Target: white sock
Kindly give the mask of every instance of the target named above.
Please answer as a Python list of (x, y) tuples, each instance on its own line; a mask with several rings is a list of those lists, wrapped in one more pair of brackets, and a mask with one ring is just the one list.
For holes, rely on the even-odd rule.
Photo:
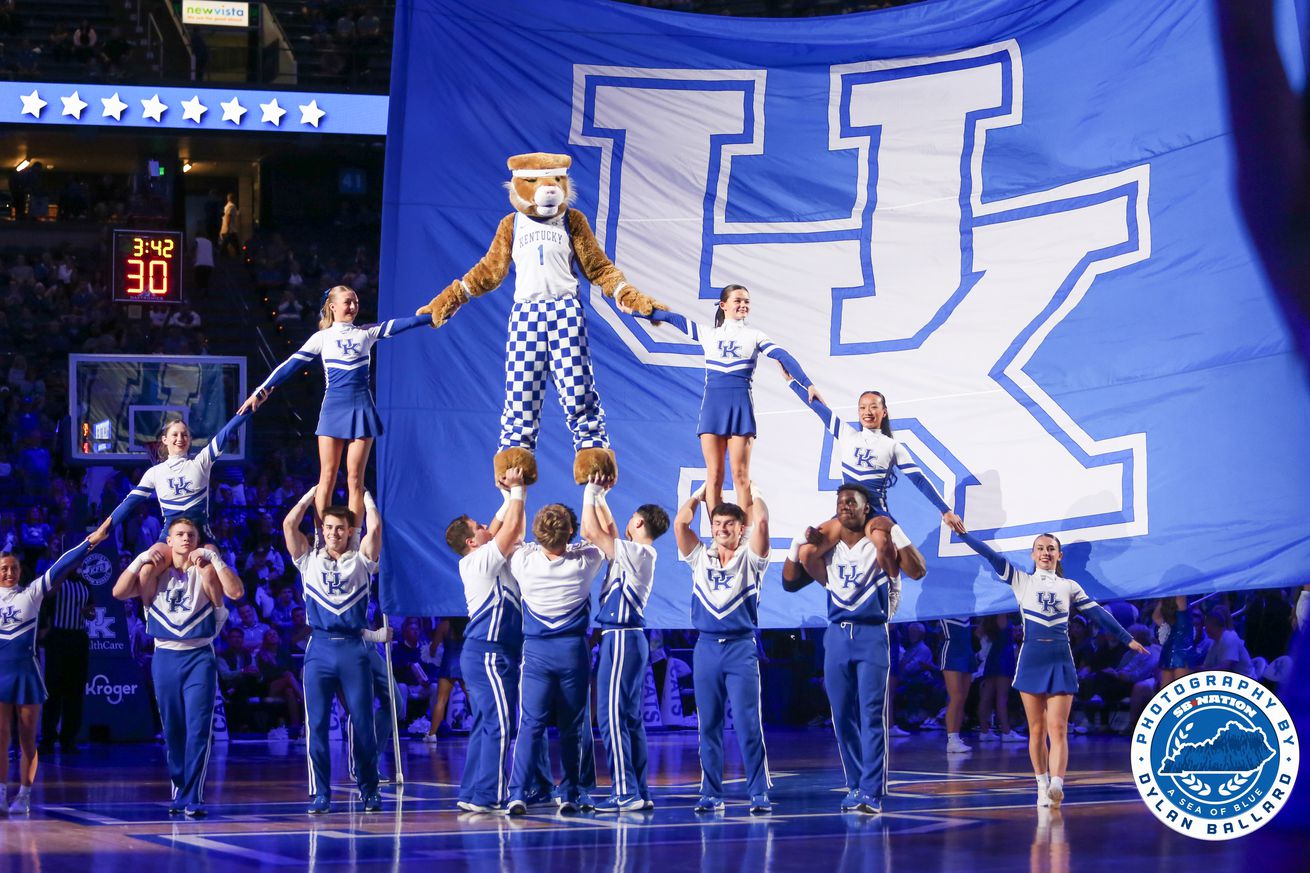
[(1053, 789), (1063, 790), (1064, 777), (1056, 777), (1052, 776), (1050, 779), (1050, 788)]
[(1050, 779), (1049, 774), (1045, 773), (1036, 776), (1036, 780), (1040, 791), (1044, 791), (1048, 789), (1050, 785)]
[(19, 786), (17, 797), (20, 798), (30, 795), (31, 791), (31, 786)]
[(948, 733), (948, 742), (956, 742), (960, 741), (960, 736), (958, 732)]

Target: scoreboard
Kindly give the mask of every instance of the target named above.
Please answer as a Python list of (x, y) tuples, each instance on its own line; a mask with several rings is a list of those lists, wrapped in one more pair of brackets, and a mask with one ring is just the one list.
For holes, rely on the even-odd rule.
[(113, 236), (111, 267), (113, 297), (115, 301), (142, 303), (181, 303), (183, 259), (183, 233), (178, 231), (134, 230), (114, 229)]

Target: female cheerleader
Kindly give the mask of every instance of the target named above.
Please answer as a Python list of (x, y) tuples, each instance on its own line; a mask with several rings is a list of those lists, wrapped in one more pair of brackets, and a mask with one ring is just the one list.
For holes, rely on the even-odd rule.
[(1159, 662), (1160, 688), (1190, 673), (1197, 662), (1194, 638), (1192, 614), (1184, 595), (1161, 598), (1154, 611), (1154, 618), (1157, 629), (1157, 636), (1162, 646)]
[(128, 518), (138, 504), (154, 496), (158, 501), (164, 520), (157, 546), (153, 550), (158, 561), (168, 557), (168, 551), (164, 544), (173, 521), (182, 518), (190, 519), (199, 531), (205, 548), (218, 550), (213, 544), (215, 537), (209, 526), (209, 485), (214, 464), (223, 453), (227, 440), (245, 424), (250, 415), (239, 413), (225, 424), (195, 458), (188, 456), (193, 441), (187, 422), (176, 418), (165, 421), (158, 439), (166, 454), (163, 460), (146, 470), (137, 484), (105, 521), (97, 533), (105, 533)]
[[(47, 695), (34, 650), (38, 616), (43, 600), (54, 592), (73, 568), (79, 564), (89, 550), (106, 538), (103, 530), (98, 530), (72, 549), (62, 554), (46, 572), (24, 588), (17, 587), (22, 568), (16, 556), (9, 553), (0, 554), (0, 748), (8, 756), (11, 725), (17, 712), (20, 751), (19, 790), (8, 811), (10, 815), (28, 814), (31, 806), (31, 791), (38, 765), (37, 732), (43, 703)], [(0, 810), (4, 810), (7, 792), (7, 758), (6, 773), (0, 781)]]
[[(742, 285), (730, 284), (723, 288), (716, 309), (713, 328), (693, 321), (680, 314), (656, 309), (648, 318), (655, 323), (668, 323), (702, 346), (705, 353), (706, 383), (697, 427), (707, 471), (705, 502), (710, 510), (722, 503), (725, 449), (729, 457), (737, 503), (748, 513), (751, 502), (750, 475), (750, 455), (756, 428), (751, 389), (753, 376), (760, 354), (775, 359), (803, 386), (804, 396), (810, 401), (822, 402), (822, 398), (797, 361), (760, 331), (745, 324), (750, 308), (750, 291)], [(621, 311), (636, 315), (630, 310), (620, 306)]]
[[(898, 470), (906, 475), (942, 514), (943, 521), (956, 533), (965, 533), (963, 522), (920, 469), (913, 455), (893, 436), (885, 397), (881, 392), (869, 390), (860, 395), (858, 402), (860, 427), (844, 426), (839, 416), (819, 400), (812, 398), (801, 383), (793, 380), (788, 385), (819, 417), (831, 435), (842, 443), (842, 482), (862, 485), (871, 495), (869, 509), (870, 519), (880, 515), (891, 517), (887, 507), (887, 490), (896, 480)], [(926, 574), (926, 565), (922, 555), (898, 526), (894, 526), (890, 535), (870, 528), (869, 535), (878, 547), (880, 565), (888, 575), (894, 577), (899, 567), (916, 580)], [(810, 539), (820, 554), (834, 546), (840, 526), (834, 518), (815, 529)], [(802, 559), (810, 553), (802, 548)]]
[(1068, 761), (1067, 729), (1071, 704), (1078, 685), (1068, 637), (1068, 618), (1075, 607), (1140, 654), (1147, 651), (1103, 608), (1089, 597), (1077, 582), (1061, 576), (1062, 546), (1055, 536), (1043, 533), (1035, 539), (1032, 550), (1035, 568), (1031, 574), (1017, 569), (988, 545), (968, 534), (961, 534), (963, 540), (989, 563), (1001, 580), (1010, 586), (1024, 616), (1024, 642), (1018, 655), (1013, 687), (1020, 690), (1029, 729), (1029, 752), (1038, 785), (1037, 806), (1058, 808), (1064, 796), (1063, 783)]
[[(1016, 666), (1014, 638), (1008, 615), (988, 615), (981, 620), (980, 634), (987, 643), (987, 653), (984, 659), (983, 672), (978, 698), (979, 740), (998, 740), (1002, 742), (1025, 742), (1026, 738), (1012, 730), (1009, 712), (1009, 702)], [(996, 731), (992, 731), (993, 712), (996, 720)]]
[(970, 617), (941, 619), (943, 642), (938, 664), (941, 671), (948, 698), (945, 716), (945, 725), (947, 732), (947, 754), (967, 754), (971, 749), (960, 737), (964, 716), (965, 705), (968, 698), (976, 661)]
[(239, 412), (255, 411), (265, 402), (274, 388), (316, 358), (321, 356), (327, 382), (317, 429), (321, 470), (316, 499), (316, 509), (320, 518), (331, 501), (342, 456), (346, 456), (349, 507), (357, 519), (364, 517), (364, 474), (373, 439), (382, 434), (382, 422), (375, 405), (369, 383), (371, 348), (377, 341), (420, 326), (433, 324), (431, 315), (403, 317), (372, 325), (356, 326), (355, 319), (359, 310), (359, 300), (355, 291), (343, 284), (325, 290), (321, 303), (320, 329), (308, 339), (302, 347), (273, 371), (242, 405)]

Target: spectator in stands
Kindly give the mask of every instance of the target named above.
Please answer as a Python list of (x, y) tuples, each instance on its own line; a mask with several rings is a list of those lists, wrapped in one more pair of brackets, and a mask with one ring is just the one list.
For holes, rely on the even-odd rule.
[(1247, 650), (1252, 658), (1263, 658), (1268, 663), (1288, 653), (1293, 627), (1293, 610), (1282, 589), (1266, 589), (1251, 593), (1245, 606), (1243, 636)]
[(187, 304), (183, 302), (168, 319), (166, 323), (168, 327), (187, 329), (199, 329), (202, 324), (201, 316)]
[(311, 635), (311, 629), (307, 622), (306, 612), (304, 606), (297, 606), (292, 609), (292, 624), (288, 642), (289, 650), (294, 654), (303, 656)]
[(900, 661), (898, 689), (900, 694), (897, 709), (903, 719), (913, 723), (922, 723), (927, 714), (936, 712), (940, 707), (938, 700), (941, 690), (940, 683), (934, 670), (935, 658), (925, 639), (925, 629), (922, 623), (912, 622), (904, 627), (902, 655)]
[(85, 17), (74, 31), (72, 36), (73, 56), (76, 60), (87, 63), (91, 62), (95, 57), (98, 38), (96, 31)]
[(269, 626), (259, 620), (254, 606), (249, 603), (242, 603), (237, 610), (238, 621), (235, 628), (243, 634), (243, 645), (247, 653), (251, 655), (262, 646), (265, 634), (270, 630)]
[(236, 202), (236, 197), (234, 193), (229, 193), (223, 206), (219, 233), (220, 237), (219, 245), (221, 250), (230, 257), (238, 257), (240, 253), (239, 230), (239, 220), (240, 212)]
[(260, 647), (255, 654), (255, 663), (259, 671), (263, 695), (272, 698), (280, 698), (287, 706), (287, 724), (292, 735), (298, 735), (304, 709), (304, 698), (303, 689), (294, 674), (290, 656), (283, 650), (281, 638), (275, 630), (270, 629), (265, 633)]
[(1246, 646), (1237, 633), (1233, 630), (1229, 611), (1226, 606), (1218, 605), (1211, 609), (1205, 620), (1205, 632), (1212, 644), (1201, 665), (1201, 670), (1221, 670), (1233, 672), (1252, 678), (1259, 678), (1253, 676), (1251, 658)]
[(227, 703), (229, 720), (234, 726), (245, 722), (249, 698), (260, 696), (260, 673), (253, 656), (246, 648), (243, 631), (238, 627), (230, 627), (223, 633), (223, 644), (218, 647), (218, 675), (221, 692)]
[(243, 571), (254, 574), (263, 582), (279, 579), (285, 575), (285, 562), (277, 549), (273, 547), (271, 539), (265, 536), (260, 538), (253, 549), (249, 553), (243, 566)]
[[(429, 713), (429, 735), (444, 736), (450, 732), (449, 727), (445, 724), (449, 699), (455, 683), (460, 686), (467, 698), (467, 691), (460, 666), (460, 657), (464, 640), (464, 632), (469, 620), (463, 617), (441, 619), (434, 631), (429, 646), (429, 656), (434, 655), (438, 646), (443, 650), (437, 672), (437, 691)], [(431, 741), (425, 737), (425, 742)]]
[(282, 299), (279, 303), (276, 310), (277, 314), (275, 320), (277, 325), (288, 327), (301, 325), (303, 319), (302, 314), (303, 310), (294, 290), (289, 287), (284, 290)]
[(54, 61), (61, 64), (69, 61), (73, 54), (72, 43), (72, 36), (66, 24), (62, 22), (55, 22), (47, 41), (47, 50)]
[(406, 704), (411, 699), (423, 699), (425, 715), (434, 707), (437, 688), (436, 671), (429, 673), (422, 654), (426, 644), (422, 639), (420, 624), (417, 619), (409, 618), (404, 621), (399, 638), (393, 643), (392, 652), (393, 670), (400, 698)]
[(1160, 649), (1153, 643), (1151, 631), (1142, 624), (1134, 624), (1128, 628), (1129, 634), (1147, 651), (1141, 652), (1126, 648), (1119, 664), (1115, 668), (1102, 669), (1080, 684), (1079, 696), (1088, 698), (1089, 709), (1116, 708), (1124, 698), (1130, 698), (1136, 685), (1154, 678), (1159, 661)]

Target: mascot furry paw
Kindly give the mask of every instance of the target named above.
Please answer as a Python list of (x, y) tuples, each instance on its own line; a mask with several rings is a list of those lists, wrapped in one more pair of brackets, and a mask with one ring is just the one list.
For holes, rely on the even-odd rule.
[(454, 281), (417, 313), (432, 315), (434, 328), (445, 324), (467, 301), (492, 291), (504, 281), (512, 262), (515, 269), (514, 305), (509, 316), (505, 379), (505, 400), (494, 470), (497, 481), (510, 467), (521, 467), (528, 485), (537, 480), (534, 456), (547, 375), (555, 382), (573, 439), (575, 452), (574, 477), (580, 485), (594, 473), (617, 477), (617, 464), (607, 436), (603, 411), (595, 386), (582, 304), (574, 267), (620, 305), (643, 315), (667, 307), (630, 285), (600, 247), (583, 213), (568, 206), (574, 197), (567, 174), (572, 161), (568, 155), (530, 153), (509, 157), (509, 199), (515, 210), (501, 220), (486, 255), (460, 279)]

